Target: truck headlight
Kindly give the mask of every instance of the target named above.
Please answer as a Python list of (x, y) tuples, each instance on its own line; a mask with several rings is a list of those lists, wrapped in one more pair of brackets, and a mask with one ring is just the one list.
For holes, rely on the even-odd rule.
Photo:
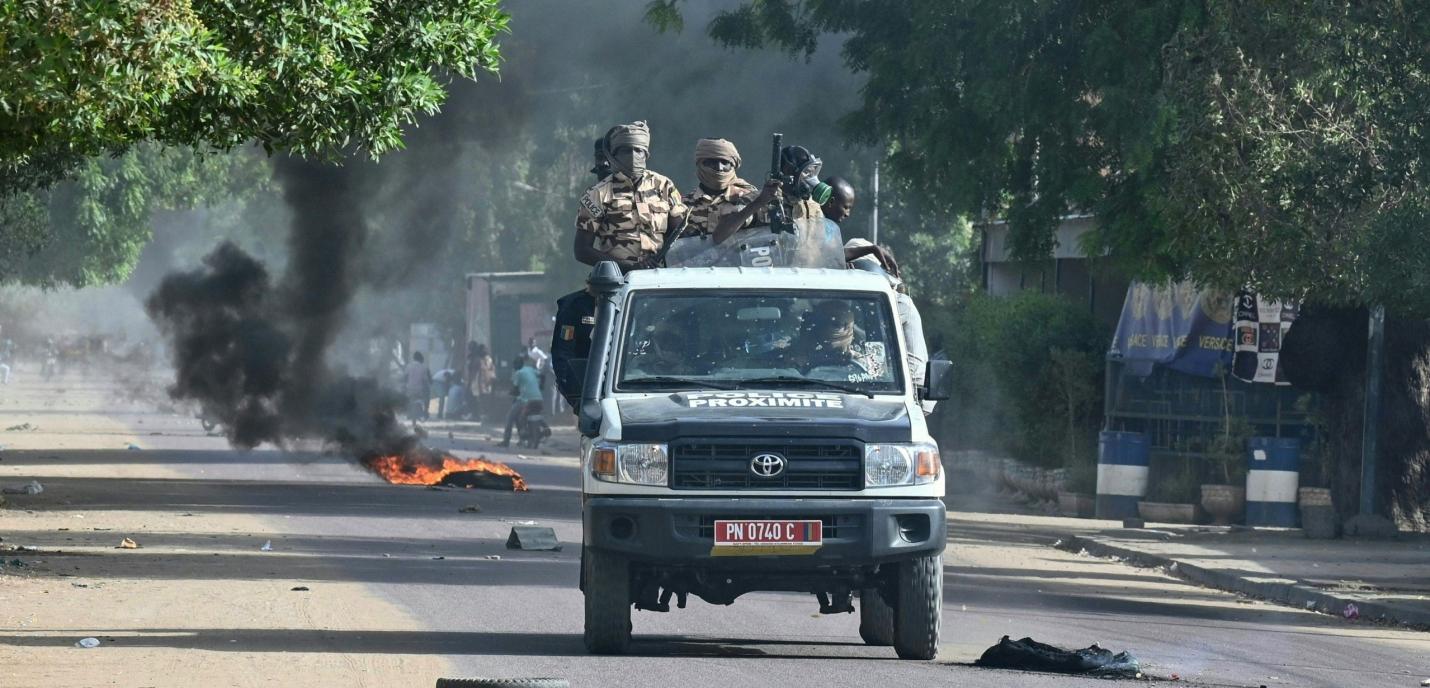
[(667, 444), (601, 444), (593, 447), (589, 463), (593, 476), (604, 481), (644, 485), (661, 486), (667, 484), (669, 465)]
[(886, 487), (925, 484), (937, 481), (941, 472), (941, 461), (937, 446), (926, 443), (906, 444), (867, 444), (865, 448), (865, 487)]

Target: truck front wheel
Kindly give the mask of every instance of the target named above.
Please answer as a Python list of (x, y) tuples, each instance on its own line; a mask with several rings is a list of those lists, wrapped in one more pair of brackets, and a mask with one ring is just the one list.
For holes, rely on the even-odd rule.
[(878, 588), (865, 588), (860, 591), (860, 619), (859, 632), (866, 645), (884, 647), (893, 645), (894, 631), (894, 612)]
[(894, 610), (893, 644), (899, 657), (905, 659), (931, 660), (936, 656), (940, 631), (943, 587), (943, 564), (941, 555), (919, 557), (900, 564), (897, 577), (897, 600)]
[(627, 561), (620, 556), (586, 548), (583, 552), (584, 568), (584, 641), (588, 651), (595, 654), (619, 654), (625, 651), (631, 638), (631, 607), (629, 566)]

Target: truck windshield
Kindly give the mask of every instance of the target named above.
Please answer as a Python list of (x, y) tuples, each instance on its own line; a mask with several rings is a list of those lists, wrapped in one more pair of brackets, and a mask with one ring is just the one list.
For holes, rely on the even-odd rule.
[(902, 358), (888, 301), (878, 293), (800, 291), (695, 295), (666, 292), (638, 293), (633, 296), (621, 340), (618, 391), (674, 391), (696, 389), (782, 389), (839, 390), (864, 394), (903, 392)]

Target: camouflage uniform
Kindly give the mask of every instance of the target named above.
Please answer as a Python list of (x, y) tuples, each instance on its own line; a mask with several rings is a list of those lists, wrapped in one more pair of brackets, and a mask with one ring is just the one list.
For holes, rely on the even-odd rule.
[(687, 214), (687, 209), (674, 183), (668, 177), (646, 170), (638, 185), (632, 183), (624, 173), (614, 174), (590, 187), (582, 197), (576, 223), (577, 231), (590, 233), (596, 237), (592, 247), (619, 261), (637, 261), (655, 254), (662, 247), (667, 229)]
[[(713, 234), (722, 218), (740, 211), (750, 203), (759, 193), (759, 189), (742, 179), (736, 178), (725, 190), (717, 194), (709, 194), (700, 186), (684, 196), (683, 201), (690, 209), (687, 229), (682, 237), (699, 237)], [(745, 223), (745, 228), (755, 224), (755, 217)]]

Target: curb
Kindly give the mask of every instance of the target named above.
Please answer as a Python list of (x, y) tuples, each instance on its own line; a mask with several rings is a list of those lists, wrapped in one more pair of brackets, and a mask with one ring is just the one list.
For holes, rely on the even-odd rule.
[(1397, 605), (1331, 594), (1286, 578), (1252, 577), (1216, 569), (1210, 569), (1167, 557), (1107, 543), (1086, 536), (1068, 535), (1062, 537), (1054, 546), (1061, 550), (1077, 553), (1083, 551), (1093, 556), (1118, 558), (1136, 567), (1163, 569), (1169, 574), (1197, 584), (1254, 597), (1289, 606), (1341, 616), (1348, 605), (1355, 604), (1362, 618), (1378, 620), (1422, 629), (1430, 629), (1430, 613), (1401, 607)]

